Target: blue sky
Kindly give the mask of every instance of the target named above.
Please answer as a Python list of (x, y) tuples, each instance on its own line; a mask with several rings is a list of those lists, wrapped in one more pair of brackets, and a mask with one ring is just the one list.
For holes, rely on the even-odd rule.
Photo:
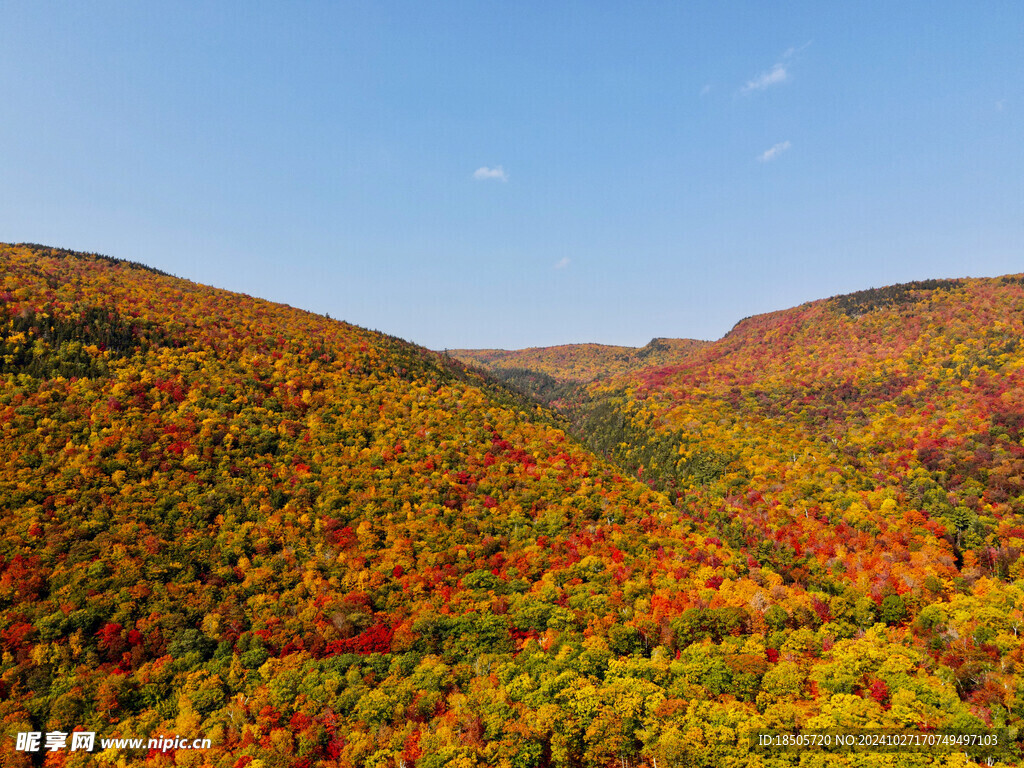
[(136, 260), (193, 280), (303, 307), (433, 347), (518, 347), (580, 342), (642, 345), (655, 335), (717, 339), (742, 317), (868, 287), (933, 277), (988, 276), (1024, 270), (1024, 14), (1018, 3), (622, 2), (49, 3), (8, 0), (0, 6), (0, 242), (39, 242)]

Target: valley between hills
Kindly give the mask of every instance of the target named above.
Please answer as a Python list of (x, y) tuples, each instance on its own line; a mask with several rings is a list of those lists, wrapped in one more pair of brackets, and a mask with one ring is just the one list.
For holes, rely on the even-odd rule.
[[(7, 766), (398, 767), (916, 765), (1020, 764), (1024, 683), (1024, 276), (921, 281), (829, 298), (742, 320), (717, 342), (657, 338), (641, 349), (590, 344), (523, 350), (431, 350), (310, 312), (192, 283), (132, 262), (36, 245), (0, 245), (0, 764)], [(757, 749), (757, 733), (839, 732), (845, 729), (999, 734), (999, 748), (888, 752)], [(211, 739), (207, 750), (31, 753), (16, 749), (16, 733), (76, 730), (110, 737), (170, 734)]]

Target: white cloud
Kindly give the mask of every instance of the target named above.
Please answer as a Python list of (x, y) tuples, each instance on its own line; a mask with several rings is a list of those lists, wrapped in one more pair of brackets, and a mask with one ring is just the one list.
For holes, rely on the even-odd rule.
[(763, 90), (772, 86), (785, 82), (788, 78), (788, 73), (786, 67), (781, 62), (776, 64), (768, 71), (763, 73), (756, 78), (747, 82), (747, 84), (741, 89), (743, 93), (749, 93), (759, 90)]
[(811, 45), (811, 40), (798, 47), (791, 47), (784, 52), (777, 63), (773, 65), (771, 69), (767, 70), (745, 84), (741, 89), (741, 94), (747, 94), (769, 88), (787, 81), (790, 76), (788, 65), (795, 57)]
[(473, 178), (477, 180), (495, 180), (507, 182), (508, 177), (502, 166), (498, 165), (493, 168), (483, 166), (477, 169), (473, 174)]
[(761, 162), (767, 162), (773, 160), (782, 153), (788, 150), (791, 146), (791, 142), (787, 140), (776, 144), (761, 154), (757, 159)]
[(792, 47), (786, 50), (783, 54), (782, 58), (786, 59), (790, 58), (808, 48), (812, 43), (812, 41), (809, 41), (798, 47)]
[(559, 270), (564, 269), (568, 267), (571, 261), (569, 257), (564, 257), (554, 264), (554, 269)]

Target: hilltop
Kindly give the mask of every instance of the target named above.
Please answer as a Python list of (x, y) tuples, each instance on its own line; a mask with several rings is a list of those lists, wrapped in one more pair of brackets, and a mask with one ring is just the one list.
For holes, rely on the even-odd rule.
[[(787, 756), (753, 756), (748, 734), (759, 728), (911, 727), (1018, 728), (1024, 711), (1016, 670), (1022, 649), (1022, 401), (1024, 298), (1020, 278), (919, 285), (841, 297), (743, 321), (718, 343), (658, 339), (640, 350), (601, 347), (460, 358), (552, 377), (564, 390), (560, 414), (445, 355), (323, 316), (182, 280), (128, 262), (34, 245), (0, 246), (0, 647), (0, 762), (14, 767), (39, 763), (13, 749), (15, 732), (84, 729), (103, 734), (208, 736), (214, 748), (173, 757), (199, 766), (545, 766), (787, 764)], [(166, 765), (167, 758), (142, 750), (132, 764)], [(86, 765), (91, 756), (69, 754), (52, 764)]]

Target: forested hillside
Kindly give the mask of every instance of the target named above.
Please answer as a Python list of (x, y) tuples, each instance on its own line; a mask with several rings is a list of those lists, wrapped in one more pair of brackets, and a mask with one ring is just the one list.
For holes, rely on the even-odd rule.
[[(1022, 501), (1022, 287), (1018, 278), (919, 286), (817, 303), (742, 322), (722, 341), (680, 349), (686, 360), (668, 368), (633, 366), (576, 377), (588, 387), (566, 413), (597, 454), (558, 428), (566, 420), (444, 356), (308, 312), (190, 283), (128, 262), (34, 246), (0, 246), (0, 709), (2, 766), (119, 764), (157, 766), (612, 766), (826, 764), (820, 755), (752, 752), (749, 733), (805, 727), (1006, 728), (1014, 740), (1022, 717)], [(212, 739), (207, 751), (28, 754), (15, 749), (14, 733), (76, 730), (123, 736), (177, 735)], [(877, 764), (964, 764), (955, 754), (877, 757)], [(839, 755), (827, 764), (861, 764), (862, 755)]]
[[(870, 558), (838, 567), (827, 553), (849, 541), (847, 526), (876, 539), (855, 547), (893, 553), (884, 531), (929, 527), (952, 551), (953, 587), (961, 591), (983, 577), (1011, 580), (1021, 575), (1021, 516), (1024, 512), (1024, 293), (1019, 276), (989, 280), (931, 281), (857, 293), (743, 321), (687, 365), (651, 369), (589, 389), (576, 419), (593, 447), (648, 478), (650, 485), (683, 495), (696, 513), (703, 510), (735, 546), (757, 547), (757, 558), (796, 581), (833, 581), (837, 571), (851, 580), (860, 569), (870, 575), (872, 597), (912, 592), (928, 578), (922, 570), (896, 575), (896, 566), (881, 568)], [(934, 569), (944, 560), (928, 559)]]

